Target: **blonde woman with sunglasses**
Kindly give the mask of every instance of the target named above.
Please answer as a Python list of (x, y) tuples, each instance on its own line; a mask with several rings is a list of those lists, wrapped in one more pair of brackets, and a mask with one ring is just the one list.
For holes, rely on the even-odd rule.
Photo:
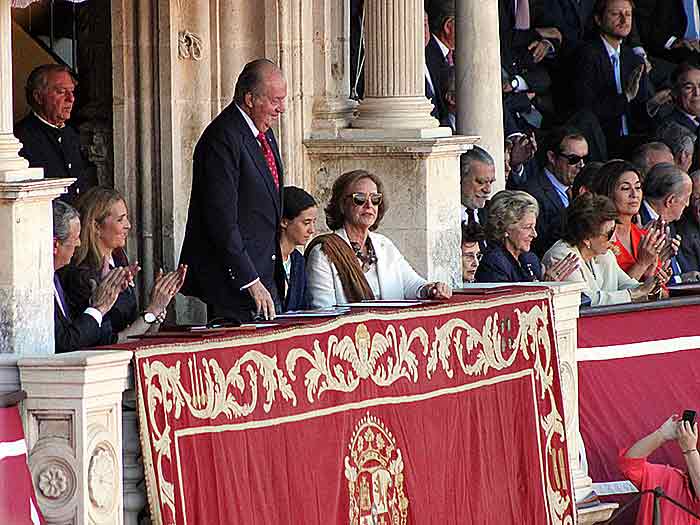
[(312, 307), (318, 308), (351, 302), (376, 299), (395, 300), (426, 298), (442, 299), (451, 297), (452, 292), (447, 284), (439, 282), (428, 282), (416, 273), (390, 239), (375, 232), (387, 210), (387, 201), (382, 183), (378, 176), (363, 170), (355, 170), (341, 175), (333, 184), (331, 200), (325, 209), (327, 226), (334, 232), (316, 237), (306, 250), (307, 263), (306, 267), (309, 298)]

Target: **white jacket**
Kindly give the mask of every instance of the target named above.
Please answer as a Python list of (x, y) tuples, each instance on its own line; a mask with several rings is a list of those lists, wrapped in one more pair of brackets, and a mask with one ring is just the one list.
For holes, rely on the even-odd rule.
[[(421, 288), (427, 281), (417, 274), (392, 242), (387, 237), (370, 231), (369, 235), (377, 257), (377, 272), (380, 289), (380, 299), (400, 300), (417, 298)], [(348, 302), (337, 270), (322, 251), (320, 243), (312, 249), (308, 256), (306, 265), (307, 287), (310, 301), (312, 308), (320, 308)], [(333, 232), (349, 244), (349, 239), (344, 229), (340, 229)]]
[(571, 245), (560, 239), (544, 256), (542, 262), (549, 268), (554, 263), (564, 258), (570, 253), (576, 254), (579, 258), (580, 268), (571, 274), (565, 281), (581, 282), (585, 283), (586, 287), (583, 292), (591, 299), (591, 305), (596, 306), (631, 303), (631, 296), (629, 290), (638, 287), (640, 283), (626, 274), (619, 266), (615, 256), (609, 249), (605, 254), (594, 257), (588, 264), (584, 263), (578, 248)]

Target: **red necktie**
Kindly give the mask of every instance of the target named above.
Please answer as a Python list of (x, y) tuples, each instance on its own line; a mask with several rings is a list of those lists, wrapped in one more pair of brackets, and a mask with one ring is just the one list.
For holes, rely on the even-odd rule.
[(454, 55), (453, 50), (449, 50), (446, 56), (446, 58), (448, 66), (454, 66)]
[(261, 132), (257, 137), (261, 145), (265, 159), (273, 179), (276, 188), (279, 189), (279, 178), (276, 164), (272, 150), (268, 141), (265, 135)]

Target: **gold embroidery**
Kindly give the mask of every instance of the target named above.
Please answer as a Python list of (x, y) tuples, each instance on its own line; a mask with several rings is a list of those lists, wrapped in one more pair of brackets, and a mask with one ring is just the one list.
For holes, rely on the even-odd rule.
[[(418, 363), (416, 355), (410, 348), (417, 340), (424, 349), (428, 344), (428, 334), (422, 327), (415, 328), (408, 337), (404, 326), (399, 327), (400, 337), (397, 337), (397, 329), (392, 325), (387, 326), (385, 334), (376, 333), (371, 337), (367, 328), (363, 323), (356, 326), (354, 340), (346, 336), (339, 341), (335, 335), (328, 336), (326, 353), (321, 350), (321, 342), (315, 338), (313, 345), (313, 354), (302, 348), (292, 349), (287, 355), (286, 362), (287, 372), (292, 382), (296, 380), (295, 370), (298, 361), (303, 358), (312, 365), (305, 375), (308, 402), (312, 402), (327, 390), (345, 392), (353, 392), (359, 385), (361, 380), (369, 379), (379, 386), (387, 386), (404, 377), (417, 383), (418, 375)], [(394, 353), (386, 358), (386, 366), (379, 360), (393, 349)]]
[[(455, 316), (435, 329), (432, 341), (424, 327), (414, 328), (409, 334), (399, 320), (387, 325), (382, 332), (370, 333), (365, 324), (357, 324), (353, 338), (346, 336), (341, 339), (331, 333), (314, 339), (311, 349), (295, 348), (288, 352), (285, 362), (287, 377), (277, 363), (277, 358), (252, 349), (239, 358), (227, 372), (223, 370), (216, 359), (197, 359), (198, 353), (191, 353), (187, 361), (188, 389), (182, 382), (180, 360), (168, 367), (156, 358), (146, 358), (141, 366), (144, 379), (140, 399), (143, 416), (150, 421), (152, 445), (156, 458), (152, 463), (155, 468), (158, 501), (170, 510), (175, 521), (174, 485), (164, 477), (163, 460), (171, 461), (172, 435), (171, 419), (180, 419), (183, 408), (196, 419), (213, 419), (223, 415), (231, 419), (250, 415), (258, 406), (259, 389), (265, 390), (265, 400), (260, 402), (264, 411), (269, 413), (279, 391), (281, 399), (297, 406), (295, 387), (300, 386), (294, 371), (300, 359), (311, 365), (303, 375), (308, 401), (313, 404), (325, 391), (354, 392), (364, 380), (386, 388), (402, 378), (416, 383), (419, 376), (418, 354), (426, 357), (419, 368), (424, 369), (429, 383), (439, 366), (449, 379), (454, 379), (453, 350), (462, 372), (468, 376), (486, 375), (490, 370), (502, 371), (510, 368), (518, 357), (531, 361), (541, 408), (540, 425), (546, 439), (543, 459), (549, 468), (544, 469), (547, 501), (552, 522), (557, 525), (572, 525), (565, 466), (561, 462), (566, 450), (557, 455), (564, 438), (563, 419), (556, 405), (553, 386), (556, 357), (550, 336), (548, 309), (544, 302), (525, 311), (516, 308), (513, 315), (501, 320), (496, 313), (488, 317), (480, 329)], [(408, 501), (403, 494), (403, 462), (395, 441), (380, 423), (358, 426), (352, 440), (351, 457), (345, 458), (345, 472), (350, 493), (358, 496), (350, 510), (351, 523), (359, 523), (360, 513), (375, 512), (377, 520), (369, 523), (381, 523), (380, 518), (393, 525), (405, 523)], [(361, 477), (360, 464), (385, 462), (394, 457), (379, 474), (379, 467)], [(389, 508), (386, 513), (378, 513), (378, 509)], [(511, 323), (518, 332), (512, 336)], [(366, 507), (368, 497), (370, 502), (369, 512)]]
[(406, 525), (409, 502), (404, 492), (404, 466), (401, 449), (397, 447), (394, 437), (379, 418), (367, 414), (358, 422), (349, 445), (350, 455), (345, 457), (345, 476), (348, 481), (348, 485), (350, 501), (349, 510), (350, 525), (360, 525), (382, 523), (389, 525)]

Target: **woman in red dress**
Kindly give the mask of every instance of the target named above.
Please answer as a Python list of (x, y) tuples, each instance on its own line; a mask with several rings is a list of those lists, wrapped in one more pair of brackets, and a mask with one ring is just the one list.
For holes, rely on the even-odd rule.
[(655, 223), (647, 230), (634, 223), (638, 216), (642, 200), (641, 176), (637, 168), (629, 162), (622, 160), (613, 160), (604, 164), (599, 171), (595, 185), (596, 192), (608, 196), (614, 203), (618, 213), (613, 250), (616, 255), (619, 266), (631, 277), (641, 281), (657, 272), (661, 261), (665, 259), (668, 242), (662, 223)]

